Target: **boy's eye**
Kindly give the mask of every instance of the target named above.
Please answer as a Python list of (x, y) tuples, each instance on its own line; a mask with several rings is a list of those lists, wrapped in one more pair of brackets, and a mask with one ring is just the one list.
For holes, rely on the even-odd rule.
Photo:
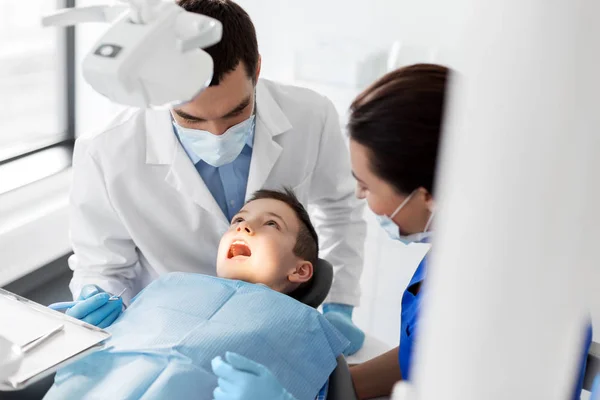
[(274, 227), (278, 229), (279, 229), (279, 224), (276, 222), (272, 220), (270, 220), (266, 222), (265, 225)]
[(232, 220), (231, 225), (237, 224), (245, 220), (241, 217), (237, 217)]

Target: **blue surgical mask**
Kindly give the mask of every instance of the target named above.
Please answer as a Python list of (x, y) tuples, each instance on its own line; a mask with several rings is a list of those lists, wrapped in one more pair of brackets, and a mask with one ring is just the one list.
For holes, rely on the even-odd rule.
[(382, 229), (384, 229), (390, 238), (394, 240), (402, 241), (401, 236), (399, 232), (399, 228), (392, 220), (392, 219), (385, 215), (376, 215), (377, 220)]
[(173, 122), (181, 141), (202, 160), (213, 167), (218, 167), (233, 162), (240, 154), (254, 129), (255, 123), (255, 115), (238, 124), (234, 125), (221, 135), (215, 135), (207, 131), (182, 127), (174, 121)]
[(376, 215), (377, 220), (380, 225), (386, 232), (391, 239), (399, 241), (407, 245), (414, 242), (420, 242), (429, 237), (432, 233), (428, 231), (432, 221), (434, 213), (432, 212), (424, 229), (423, 232), (407, 235), (400, 235), (399, 227), (393, 222), (393, 218), (400, 212), (413, 196), (415, 192), (412, 192), (397, 208), (390, 216), (384, 215)]

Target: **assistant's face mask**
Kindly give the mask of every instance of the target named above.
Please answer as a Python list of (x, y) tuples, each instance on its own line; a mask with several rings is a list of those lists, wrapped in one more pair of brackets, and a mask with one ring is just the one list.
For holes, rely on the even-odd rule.
[(242, 122), (230, 127), (226, 132), (221, 135), (215, 135), (207, 131), (182, 127), (173, 119), (173, 123), (182, 142), (201, 159), (213, 167), (218, 167), (232, 162), (238, 157), (254, 129), (255, 123), (255, 115), (253, 115)]
[(415, 191), (413, 191), (397, 208), (389, 217), (386, 215), (376, 215), (377, 220), (380, 225), (386, 232), (391, 239), (400, 241), (405, 244), (409, 244), (415, 242), (420, 242), (430, 236), (432, 234), (428, 230), (433, 219), (434, 212), (432, 212), (424, 229), (423, 232), (407, 235), (400, 235), (399, 227), (393, 222), (393, 218), (401, 211), (414, 195)]

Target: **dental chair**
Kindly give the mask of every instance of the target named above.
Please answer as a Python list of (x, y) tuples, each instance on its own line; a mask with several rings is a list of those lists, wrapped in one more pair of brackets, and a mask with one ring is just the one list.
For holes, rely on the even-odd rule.
[[(315, 268), (313, 279), (305, 286), (298, 289), (289, 295), (297, 300), (311, 307), (318, 308), (328, 295), (333, 279), (333, 268), (331, 264), (323, 259), (319, 259)], [(358, 400), (353, 385), (348, 365), (343, 355), (340, 355), (337, 360), (337, 366), (329, 378), (329, 387), (327, 400)]]
[(587, 362), (584, 380), (583, 387), (586, 391), (591, 391), (593, 383), (595, 378), (600, 375), (600, 344), (592, 341), (588, 355)]

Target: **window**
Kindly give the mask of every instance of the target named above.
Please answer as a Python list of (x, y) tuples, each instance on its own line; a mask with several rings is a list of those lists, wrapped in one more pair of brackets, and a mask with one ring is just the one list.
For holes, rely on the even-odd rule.
[[(6, 168), (4, 174), (0, 169), (0, 193), (44, 177), (36, 175), (35, 170), (46, 176), (64, 168), (65, 158), (70, 162), (69, 157), (61, 156), (55, 159), (47, 156), (38, 159), (44, 160), (44, 165), (38, 163), (23, 166), (29, 155), (50, 148), (53, 152), (45, 154), (57, 154), (56, 145), (71, 143), (74, 137), (73, 92), (73, 54), (74, 34), (73, 28), (41, 27), (41, 17), (60, 8), (73, 5), (74, 0), (55, 1), (47, 0), (0, 0), (0, 168)], [(19, 169), (15, 163), (8, 168), (13, 161), (19, 161)]]

